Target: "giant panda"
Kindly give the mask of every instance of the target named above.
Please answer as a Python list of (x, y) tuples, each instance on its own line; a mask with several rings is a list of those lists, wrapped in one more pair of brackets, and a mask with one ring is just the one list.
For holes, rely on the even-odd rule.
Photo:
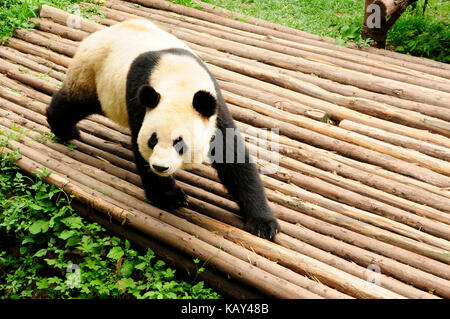
[[(62, 87), (53, 96), (47, 111), (47, 119), (52, 131), (62, 142), (79, 138), (79, 132), (75, 124), (90, 114), (103, 114), (117, 123), (130, 129), (136, 166), (142, 180), (146, 196), (155, 205), (165, 209), (172, 209), (187, 205), (186, 196), (172, 176), (178, 169), (210, 159), (221, 181), (239, 206), (245, 221), (246, 230), (263, 238), (272, 239), (279, 230), (279, 226), (269, 207), (262, 182), (240, 135), (229, 133), (235, 131), (235, 125), (221, 94), (218, 84), (205, 65), (181, 40), (164, 31), (148, 20), (129, 20), (94, 33), (82, 41), (73, 58)], [(227, 155), (227, 160), (217, 160), (217, 151)], [(243, 154), (244, 162), (235, 160)]]

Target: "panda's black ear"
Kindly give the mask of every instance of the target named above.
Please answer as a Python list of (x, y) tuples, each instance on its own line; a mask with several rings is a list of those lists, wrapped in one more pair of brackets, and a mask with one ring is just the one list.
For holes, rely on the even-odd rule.
[(157, 106), (159, 102), (160, 98), (160, 94), (154, 90), (151, 86), (147, 85), (142, 85), (138, 90), (137, 95), (139, 103), (149, 108), (153, 108)]
[(215, 114), (217, 107), (217, 101), (215, 97), (210, 93), (206, 91), (201, 90), (201, 91), (196, 92), (193, 98), (193, 105), (194, 109), (198, 111), (201, 115), (208, 118)]

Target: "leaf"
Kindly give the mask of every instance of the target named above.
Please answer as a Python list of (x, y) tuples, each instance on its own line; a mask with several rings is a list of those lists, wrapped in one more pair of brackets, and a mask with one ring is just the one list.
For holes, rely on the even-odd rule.
[(29, 228), (30, 233), (34, 235), (40, 233), (40, 232), (44, 233), (47, 232), (49, 225), (48, 221), (42, 220), (38, 220), (34, 222)]
[(113, 247), (109, 252), (107, 256), (109, 258), (116, 259), (116, 260), (120, 258), (124, 255), (124, 253), (121, 247)]
[(35, 257), (41, 257), (45, 255), (46, 255), (47, 251), (47, 249), (42, 249), (38, 251), (32, 256)]
[(134, 269), (134, 263), (128, 260), (125, 260), (122, 265), (121, 268), (120, 272), (123, 277), (128, 278), (132, 273)]
[(74, 230), (65, 230), (59, 234), (58, 237), (64, 240), (66, 240), (71, 237), (77, 234), (78, 233)]
[(76, 228), (78, 229), (83, 227), (83, 222), (80, 216), (71, 216), (61, 220), (62, 223), (71, 228)]

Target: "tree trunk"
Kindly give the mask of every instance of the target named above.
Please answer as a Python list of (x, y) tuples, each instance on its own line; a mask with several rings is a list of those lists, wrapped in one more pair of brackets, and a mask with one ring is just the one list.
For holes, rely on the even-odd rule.
[(364, 22), (362, 27), (361, 36), (364, 40), (369, 38), (373, 40), (372, 46), (379, 48), (385, 48), (387, 33), (401, 15), (409, 5), (417, 1), (418, 0), (365, 0), (365, 7)]

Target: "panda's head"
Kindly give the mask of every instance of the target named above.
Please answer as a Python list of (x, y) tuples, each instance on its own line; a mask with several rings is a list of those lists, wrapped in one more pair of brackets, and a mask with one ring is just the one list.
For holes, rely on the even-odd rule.
[(138, 102), (146, 108), (146, 113), (140, 130), (137, 139), (139, 150), (144, 159), (148, 161), (150, 169), (155, 173), (161, 176), (170, 176), (181, 168), (186, 168), (195, 163), (200, 163), (207, 159), (210, 143), (215, 131), (218, 105), (215, 94), (205, 90), (172, 92), (168, 94), (160, 94), (156, 89), (149, 85), (142, 85), (137, 92)]

